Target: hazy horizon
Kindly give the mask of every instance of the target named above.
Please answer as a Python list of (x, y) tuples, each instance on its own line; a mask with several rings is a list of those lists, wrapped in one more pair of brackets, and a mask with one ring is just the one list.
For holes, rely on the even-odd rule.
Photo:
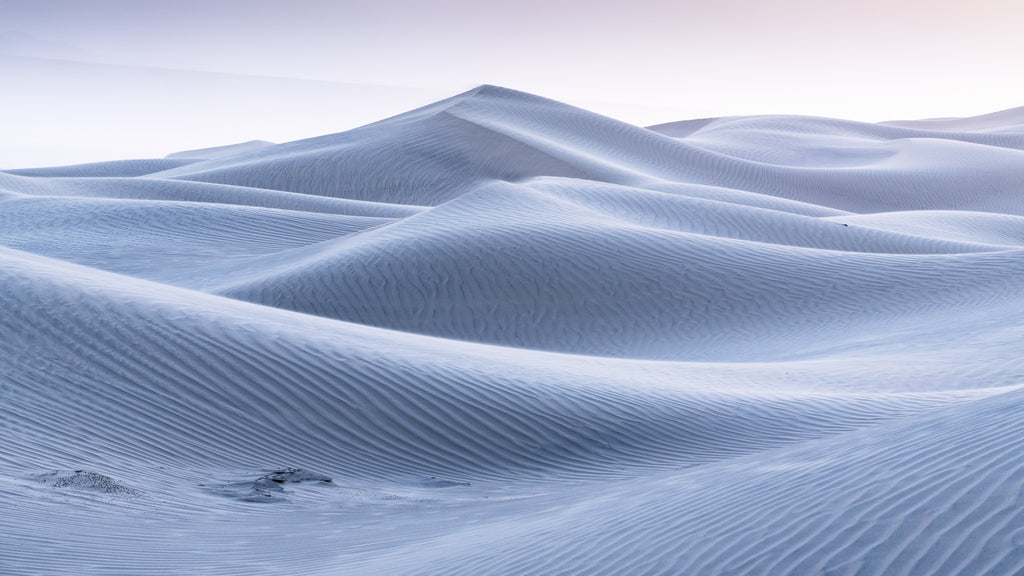
[[(230, 143), (254, 137), (277, 141), (347, 129), (482, 84), (495, 84), (559, 100), (640, 125), (703, 117), (763, 114), (800, 114), (869, 121), (976, 115), (1024, 105), (1024, 80), (1011, 72), (1024, 43), (1014, 29), (1023, 9), (988, 0), (970, 3), (870, 2), (855, 5), (791, 0), (780, 2), (669, 3), (641, 0), (624, 9), (610, 3), (555, 2), (475, 3), (451, 0), (432, 4), (393, 0), (366, 5), (350, 2), (259, 2), (187, 0), (170, 5), (119, 0), (85, 2), (0, 0), (0, 68), (13, 87), (0, 100), (6, 134), (0, 146), (0, 168), (67, 158), (90, 151), (96, 159)], [(80, 68), (71, 78), (52, 69), (36, 70), (26, 56), (117, 65), (276, 79), (280, 104), (268, 101), (256, 86), (231, 87), (232, 80), (206, 85), (192, 76), (135, 85)], [(332, 98), (303, 97), (304, 91), (342, 90), (350, 84), (402, 87), (410, 92), (386, 105), (375, 97), (331, 106)], [(140, 134), (138, 117), (118, 111), (136, 106), (147, 98), (160, 114), (152, 114), (153, 129)], [(159, 137), (187, 124), (192, 138)], [(79, 150), (59, 155), (60, 148)]]

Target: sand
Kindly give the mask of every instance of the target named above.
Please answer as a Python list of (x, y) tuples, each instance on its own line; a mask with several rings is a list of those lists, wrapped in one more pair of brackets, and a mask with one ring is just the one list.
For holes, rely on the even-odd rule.
[(1013, 574), (1024, 570), (1024, 119), (1020, 109), (969, 119), (868, 124), (812, 117), (768, 116), (692, 120), (643, 129), (513, 89), (485, 87), (347, 132), (281, 144), (247, 143), (150, 159), (0, 172), (0, 560), (3, 574)]

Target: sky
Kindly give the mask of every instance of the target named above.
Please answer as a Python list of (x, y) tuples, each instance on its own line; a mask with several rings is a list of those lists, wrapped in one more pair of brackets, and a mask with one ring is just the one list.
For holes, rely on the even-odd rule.
[(947, 1), (719, 0), (519, 0), (515, 2), (479, 0), (272, 1), (262, 0), (0, 0), (0, 126), (0, 168), (151, 155), (254, 139), (281, 141), (340, 131), (488, 83), (539, 94), (642, 125), (699, 117), (754, 114), (807, 114), (867, 121), (975, 115), (1024, 105), (1024, 76), (1018, 73), (1024, 38), (1017, 29), (1024, 16), (1024, 4), (1002, 0)]

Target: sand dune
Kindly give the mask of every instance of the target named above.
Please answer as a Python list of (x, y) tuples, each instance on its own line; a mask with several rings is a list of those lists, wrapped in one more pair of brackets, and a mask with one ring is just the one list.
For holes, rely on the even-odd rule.
[(998, 113), (974, 122), (864, 124), (810, 117), (720, 118), (640, 128), (532, 95), (487, 85), (462, 95), (344, 133), (282, 144), (250, 143), (142, 160), (0, 172), (0, 572), (14, 574), (1014, 574), (1024, 570), (1024, 418), (1024, 359), (1024, 134), (1017, 113)]
[(7, 89), (0, 92), (0, 170), (38, 167), (41, 157), (57, 163), (77, 163), (129, 158), (163, 157), (170, 151), (204, 149), (211, 146), (258, 139), (287, 141), (350, 128), (442, 98), (450, 92), (419, 88), (331, 82), (100, 63), (72, 48), (29, 44), (13, 47), (3, 29), (9, 22), (0, 23), (0, 70)]

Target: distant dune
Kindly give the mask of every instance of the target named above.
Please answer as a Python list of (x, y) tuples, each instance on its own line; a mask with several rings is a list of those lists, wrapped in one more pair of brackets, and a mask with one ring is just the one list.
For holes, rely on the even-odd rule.
[(229, 142), (261, 139), (284, 141), (355, 127), (445, 97), (446, 91), (417, 88), (331, 82), (109, 64), (78, 59), (70, 49), (62, 53), (0, 34), (0, 72), (6, 89), (0, 91), (0, 170), (40, 167), (40, 158), (50, 158), (52, 163), (77, 163), (129, 158), (162, 157), (175, 150), (204, 148)]
[(167, 159), (173, 159), (180, 158), (194, 160), (206, 160), (236, 155), (245, 152), (261, 149), (272, 145), (274, 143), (260, 140), (254, 140), (243, 143), (193, 150), (178, 152), (167, 155)]
[(768, 116), (699, 119), (642, 128), (529, 94), (486, 86), (347, 132), (280, 144), (258, 141), (137, 160), (0, 171), (0, 544), (0, 574), (1021, 574), (1024, 561), (1024, 108), (973, 118), (868, 124), (814, 117)]
[(895, 126), (942, 131), (984, 131), (1016, 133), (1024, 130), (1024, 106), (1012, 109), (966, 118), (944, 118), (921, 120), (883, 122), (883, 124)]

